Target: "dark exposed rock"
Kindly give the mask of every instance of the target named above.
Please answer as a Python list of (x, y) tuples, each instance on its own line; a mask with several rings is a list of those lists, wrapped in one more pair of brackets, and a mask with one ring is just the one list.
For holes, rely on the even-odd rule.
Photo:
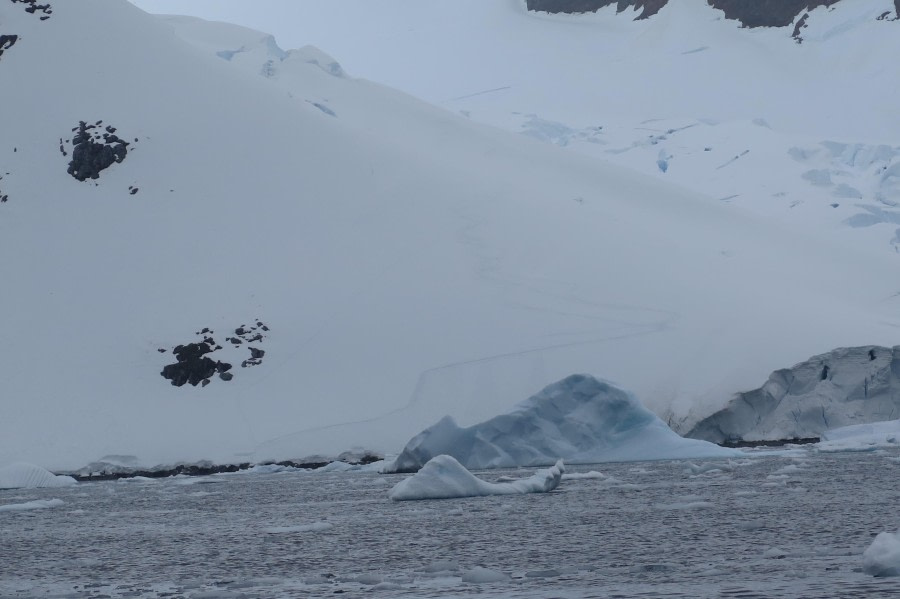
[(180, 475), (187, 476), (206, 476), (214, 474), (236, 472), (250, 468), (253, 464), (249, 463), (217, 465), (208, 462), (203, 462), (196, 464), (180, 464), (173, 466), (160, 466), (150, 469), (134, 469), (108, 468), (92, 469), (90, 466), (79, 471), (67, 473), (80, 482), (102, 481), (136, 477), (155, 478), (162, 478)]
[(814, 444), (820, 442), (822, 438), (816, 437), (810, 437), (806, 438), (793, 438), (777, 440), (747, 441), (724, 441), (719, 444), (722, 446), (732, 448), (776, 447), (782, 447), (788, 445), (797, 445)]
[(636, 19), (645, 19), (658, 13), (661, 8), (667, 4), (668, 0), (526, 0), (527, 10), (555, 13), (577, 13), (594, 12), (607, 6), (616, 5), (617, 12), (622, 12), (630, 7), (643, 11)]
[(276, 462), (268, 461), (257, 464), (246, 462), (235, 464), (217, 464), (207, 461), (191, 464), (161, 465), (151, 468), (137, 468), (105, 463), (93, 463), (78, 470), (59, 473), (71, 476), (80, 482), (105, 481), (136, 477), (155, 478), (162, 478), (176, 476), (208, 476), (213, 474), (232, 473), (247, 470), (257, 465), (276, 465), (301, 469), (311, 470), (323, 467), (334, 461), (343, 462), (352, 465), (367, 465), (382, 460), (383, 456), (368, 452), (362, 454), (346, 452), (334, 459), (330, 459), (324, 456), (312, 456), (308, 458)]
[(82, 120), (76, 129), (72, 130), (76, 132), (72, 139), (72, 159), (69, 164), (67, 172), (80, 182), (89, 179), (98, 179), (101, 172), (113, 164), (123, 162), (127, 155), (129, 143), (122, 140), (116, 136), (108, 133), (99, 134), (95, 132), (102, 122), (102, 120), (93, 125), (89, 125)]
[[(801, 12), (811, 10), (820, 6), (831, 6), (840, 0), (706, 0), (709, 5), (725, 12), (725, 18), (738, 21), (745, 27), (781, 27), (790, 25)], [(526, 0), (527, 10), (555, 13), (576, 13), (593, 12), (608, 6), (615, 5), (620, 13), (630, 7), (642, 10), (637, 19), (644, 19), (656, 15), (670, 0)], [(900, 0), (895, 0), (898, 12), (900, 12)]]
[(26, 5), (25, 11), (32, 14), (37, 14), (39, 11), (42, 15), (39, 20), (44, 21), (49, 19), (52, 14), (52, 7), (50, 3), (38, 4), (36, 0), (11, 0), (13, 4), (21, 3)]
[[(193, 333), (202, 340), (191, 343), (176, 346), (172, 350), (177, 362), (164, 367), (161, 374), (175, 386), (182, 386), (186, 384), (208, 386), (217, 373), (220, 380), (229, 381), (233, 379), (232, 364), (221, 360), (215, 361), (208, 355), (223, 349), (212, 336), (213, 332), (208, 326)], [(226, 338), (236, 348), (246, 342), (260, 342), (264, 340), (264, 335), (255, 332), (263, 324), (257, 320), (257, 326), (250, 327), (243, 325), (235, 329), (237, 336)], [(250, 358), (242, 361), (240, 365), (244, 368), (261, 364), (266, 352), (261, 347), (248, 347)], [(160, 349), (161, 354), (166, 349)]]
[(12, 48), (18, 40), (18, 35), (0, 35), (0, 57), (2, 57), (4, 51)]
[(797, 22), (795, 26), (792, 34), (792, 38), (795, 39), (798, 44), (802, 43), (803, 39), (800, 34), (801, 34), (802, 29), (808, 27), (807, 22), (809, 17), (809, 13), (805, 13)]
[(172, 386), (182, 386), (187, 383), (195, 386), (206, 380), (203, 386), (209, 383), (209, 379), (217, 372), (217, 363), (205, 355), (213, 351), (206, 342), (175, 346), (173, 353), (178, 361), (164, 367), (160, 375), (171, 381)]

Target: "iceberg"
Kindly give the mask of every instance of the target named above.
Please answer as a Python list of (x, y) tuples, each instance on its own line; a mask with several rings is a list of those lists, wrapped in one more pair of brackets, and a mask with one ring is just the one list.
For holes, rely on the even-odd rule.
[(552, 465), (558, 458), (570, 463), (589, 463), (673, 459), (734, 457), (743, 454), (736, 450), (719, 447), (706, 441), (682, 438), (630, 394), (606, 382), (588, 375), (571, 375), (519, 404), (513, 411), (464, 429), (448, 416), (414, 437), (392, 463), (385, 466), (384, 472), (415, 472), (436, 455), (451, 455), (468, 469)]
[(454, 498), (535, 493), (545, 493), (554, 490), (560, 483), (564, 470), (563, 460), (559, 460), (550, 468), (536, 472), (533, 476), (509, 482), (489, 483), (476, 477), (454, 458), (448, 455), (439, 455), (428, 461), (417, 473), (395, 485), (388, 495), (395, 501)]
[(69, 486), (75, 484), (76, 480), (69, 476), (58, 476), (41, 467), (31, 464), (20, 462), (0, 468), (0, 489), (36, 488)]
[(863, 554), (863, 571), (875, 577), (891, 577), (900, 576), (900, 531), (895, 533), (887, 532), (879, 533)]

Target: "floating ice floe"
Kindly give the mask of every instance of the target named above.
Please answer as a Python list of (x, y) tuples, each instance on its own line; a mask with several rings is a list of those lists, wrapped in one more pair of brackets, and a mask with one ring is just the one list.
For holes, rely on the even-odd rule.
[(877, 577), (889, 577), (900, 576), (900, 531), (895, 533), (887, 532), (879, 533), (863, 554), (863, 571)]
[(562, 460), (557, 461), (555, 465), (548, 469), (539, 471), (531, 477), (510, 482), (490, 483), (477, 478), (450, 455), (440, 455), (431, 459), (417, 473), (395, 485), (388, 495), (394, 501), (452, 498), (535, 493), (545, 493), (556, 489), (562, 478), (564, 467)]
[(23, 503), (15, 504), (0, 505), (0, 512), (13, 511), (26, 511), (56, 507), (65, 504), (61, 499), (50, 499), (48, 500), (37, 500)]
[(57, 476), (42, 467), (22, 462), (0, 467), (0, 489), (59, 487), (71, 485), (77, 483), (74, 478), (67, 476)]
[(821, 442), (815, 446), (816, 450), (823, 452), (862, 451), (871, 451), (883, 447), (895, 447), (900, 446), (900, 420), (887, 421), (854, 425), (833, 429), (823, 433)]
[(451, 455), (468, 469), (550, 465), (560, 458), (569, 463), (588, 463), (670, 459), (735, 457), (744, 454), (737, 450), (723, 448), (705, 441), (682, 438), (630, 394), (606, 382), (587, 375), (571, 375), (519, 404), (513, 411), (463, 429), (450, 417), (444, 418), (412, 439), (393, 463), (386, 466), (384, 472), (413, 472), (436, 455)]
[(321, 532), (329, 530), (333, 528), (332, 523), (321, 521), (302, 525), (288, 526), (270, 527), (263, 529), (263, 532), (271, 534), (287, 534), (313, 532)]
[(510, 577), (506, 574), (500, 571), (478, 566), (462, 573), (462, 582), (473, 584), (482, 584), (508, 581)]

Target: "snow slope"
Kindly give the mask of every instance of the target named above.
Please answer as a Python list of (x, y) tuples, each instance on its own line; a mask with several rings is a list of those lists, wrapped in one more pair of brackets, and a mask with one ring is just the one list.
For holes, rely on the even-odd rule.
[[(348, 0), (293, 2), (269, 2), (280, 18), (275, 23), (266, 11), (242, 10), (245, 23), (275, 27), (279, 39), (288, 43), (314, 43), (340, 57), (352, 73), (389, 84), (478, 121), (485, 122), (607, 160), (692, 189), (730, 205), (738, 205), (794, 229), (821, 231), (850, 246), (868, 244), (893, 254), (900, 250), (900, 121), (893, 100), (900, 92), (900, 66), (892, 57), (900, 53), (900, 25), (893, 0), (846, 0), (800, 12), (789, 26), (746, 29), (704, 0), (671, 1), (647, 20), (634, 21), (641, 11), (628, 7), (618, 14), (614, 4), (589, 15), (529, 13), (521, 0), (365, 4)], [(258, 47), (248, 37), (219, 35), (210, 49), (242, 52), (238, 65), (300, 90), (305, 86), (270, 56), (256, 56)], [(161, 0), (137, 0), (149, 9), (187, 11), (217, 19), (241, 9), (238, 2), (185, 6)], [(183, 38), (213, 41), (195, 24), (177, 27)]]
[[(0, 465), (24, 459), (51, 469), (77, 468), (108, 454), (148, 465), (186, 460), (255, 461), (343, 451), (353, 446), (396, 451), (402, 441), (448, 412), (464, 426), (502, 412), (530, 391), (577, 370), (614, 379), (657, 410), (713, 403), (798, 356), (841, 345), (889, 342), (900, 323), (894, 257), (785, 227), (670, 184), (466, 120), (382, 86), (345, 77), (312, 49), (292, 65), (306, 87), (292, 92), (177, 37), (170, 26), (122, 0), (55, 2), (50, 20), (25, 12), (22, 5), (0, 1), (0, 23), (20, 38), (0, 59), (4, 103), (0, 116), (0, 189), (9, 199), (0, 205), (0, 310), (7, 315), (0, 366), (4, 415), (0, 422)], [(129, 144), (127, 156), (92, 180), (78, 181), (66, 172), (73, 155), (73, 127), (100, 122)], [(210, 384), (174, 386), (159, 373), (177, 362), (175, 353), (187, 363), (211, 358)]]
[(741, 452), (722, 448), (708, 442), (682, 438), (627, 392), (590, 376), (572, 375), (545, 388), (539, 393), (522, 402), (511, 412), (465, 428), (459, 427), (449, 416), (412, 438), (392, 464), (385, 467), (384, 472), (408, 472), (418, 470), (436, 456), (443, 454), (451, 455), (469, 469), (548, 465), (561, 458), (570, 463), (586, 463), (670, 459), (736, 457)]
[(388, 494), (392, 500), (397, 501), (506, 495), (549, 492), (557, 488), (565, 471), (562, 460), (557, 461), (552, 467), (538, 472), (529, 478), (497, 483), (489, 483), (474, 476), (451, 455), (438, 455), (431, 459), (415, 474), (397, 483)]

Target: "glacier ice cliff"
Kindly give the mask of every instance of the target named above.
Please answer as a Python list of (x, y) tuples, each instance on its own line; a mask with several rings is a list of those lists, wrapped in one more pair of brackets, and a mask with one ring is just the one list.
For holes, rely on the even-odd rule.
[(725, 407), (700, 421), (687, 433), (688, 437), (719, 443), (732, 443), (805, 439), (817, 438), (830, 429), (900, 418), (900, 347), (861, 346), (838, 349), (813, 357), (790, 368), (775, 370), (761, 388), (736, 394)]

